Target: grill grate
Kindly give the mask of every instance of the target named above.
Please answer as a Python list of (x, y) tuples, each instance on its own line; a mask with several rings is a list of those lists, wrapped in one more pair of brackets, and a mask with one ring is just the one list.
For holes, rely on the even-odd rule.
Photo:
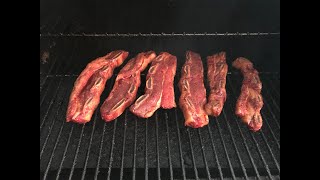
[[(261, 112), (264, 120), (264, 124), (260, 132), (253, 133), (235, 116), (234, 109), (236, 100), (240, 92), (242, 77), (239, 73), (231, 71), (227, 76), (227, 99), (222, 114), (217, 118), (210, 117), (209, 125), (200, 129), (184, 128), (184, 120), (182, 112), (179, 108), (168, 110), (159, 109), (153, 116), (146, 120), (136, 117), (127, 110), (113, 122), (106, 123), (101, 119), (99, 107), (95, 113), (93, 119), (85, 125), (80, 125), (72, 123), (65, 123), (65, 115), (68, 103), (68, 98), (78, 74), (84, 66), (85, 62), (79, 62), (79, 59), (92, 59), (92, 51), (96, 54), (102, 54), (106, 52), (107, 41), (101, 41), (95, 42), (95, 37), (86, 37), (90, 40), (74, 39), (53, 48), (52, 61), (42, 67), (40, 77), (40, 179), (47, 179), (181, 179), (280, 179), (280, 73), (261, 73), (260, 77), (263, 84), (262, 94), (264, 98), (264, 105)], [(106, 92), (103, 93), (101, 99), (104, 100), (110, 92), (116, 76), (116, 72), (107, 83)], [(180, 77), (180, 69), (183, 62), (183, 53), (178, 58), (177, 74), (175, 80), (175, 85)], [(142, 76), (142, 83), (137, 96), (143, 93), (145, 78), (145, 72)], [(177, 101), (180, 94), (178, 88), (175, 87)], [(152, 47), (158, 48), (162, 46), (161, 42), (155, 41), (160, 44)], [(87, 46), (83, 46), (82, 42), (86, 42)], [(129, 41), (129, 46), (134, 46)]]
[[(120, 171), (120, 180), (129, 174), (137, 178), (140, 174), (137, 169), (144, 168), (145, 179), (151, 178), (150, 174), (156, 175), (158, 179), (174, 178), (182, 176), (183, 179), (192, 178), (204, 178), (243, 177), (248, 180), (250, 176), (257, 176), (259, 180), (266, 175), (271, 179), (280, 174), (279, 149), (280, 151), (279, 136), (280, 126), (277, 124), (279, 120), (273, 111), (267, 108), (270, 98), (264, 91), (266, 105), (262, 111), (265, 124), (260, 132), (252, 134), (233, 114), (233, 110), (236, 92), (231, 91), (235, 86), (240, 87), (235, 81), (239, 78), (238, 75), (228, 75), (228, 98), (221, 116), (217, 118), (210, 118), (209, 126), (196, 130), (183, 127), (183, 116), (179, 109), (165, 111), (160, 109), (155, 115), (146, 121), (138, 118), (132, 119), (127, 118), (131, 112), (127, 111), (112, 123), (105, 124), (101, 119), (97, 110), (92, 121), (86, 125), (78, 125), (64, 122), (64, 115), (67, 104), (67, 96), (72, 87), (72, 83), (76, 77), (50, 77), (64, 85), (56, 86), (56, 93), (51, 97), (46, 97), (45, 101), (53, 102), (44, 115), (42, 125), (40, 141), (42, 141), (40, 154), (41, 166), (44, 179), (51, 176), (62, 178), (62, 174), (69, 172), (69, 179), (73, 179), (76, 173), (83, 179), (90, 177), (88, 168), (96, 168), (92, 177), (98, 178), (102, 171), (107, 171), (108, 180), (116, 175), (118, 167)], [(143, 136), (139, 136), (144, 142), (144, 154), (141, 158), (137, 151), (137, 137), (139, 132), (145, 132)], [(93, 144), (97, 144), (99, 148), (96, 166), (88, 161), (95, 152)], [(111, 146), (106, 156), (108, 160), (102, 163), (102, 152), (105, 146)], [(126, 165), (128, 161), (126, 153), (132, 153), (132, 171)], [(127, 149), (128, 139), (133, 134), (133, 149)], [(168, 166), (164, 167), (161, 161), (166, 153)], [(178, 147), (178, 152), (172, 152), (173, 139)], [(252, 167), (243, 162), (247, 153)], [(137, 162), (144, 158), (145, 165), (137, 167)], [(215, 166), (207, 162), (210, 158), (216, 162)], [(150, 134), (154, 137), (155, 143), (149, 142)], [(116, 151), (121, 152), (120, 161), (116, 156)], [(67, 139), (66, 145), (60, 141), (62, 137)], [(105, 139), (106, 134), (111, 137), (111, 142)], [(246, 154), (240, 152), (239, 148), (245, 148)], [(268, 83), (263, 82), (265, 89), (269, 89)], [(53, 166), (53, 161), (60, 162), (58, 166)], [(62, 154), (62, 159), (55, 158), (58, 154)], [(103, 128), (103, 132), (97, 132), (98, 127)], [(164, 141), (165, 147), (159, 145), (160, 141)], [(150, 159), (150, 154), (155, 154), (155, 159)], [(58, 99), (56, 94), (65, 94)], [(133, 133), (128, 134), (128, 128), (132, 129)], [(66, 164), (67, 159), (72, 161), (70, 165)], [(116, 132), (120, 132), (123, 136), (116, 136)], [(164, 112), (164, 119), (158, 116)], [(83, 167), (82, 173), (76, 169)], [(48, 147), (52, 141), (54, 147)], [(80, 162), (80, 153), (84, 156)], [(56, 114), (51, 117), (47, 118), (49, 114)], [(56, 174), (51, 171), (57, 168)], [(168, 176), (163, 176), (162, 171), (169, 171), (163, 173)], [(254, 150), (248, 143), (255, 146)], [(203, 135), (208, 136), (208, 142)], [(219, 135), (212, 135), (213, 131)], [(171, 156), (178, 156), (173, 160)], [(191, 165), (184, 160), (191, 161)], [(181, 170), (175, 172), (179, 166)], [(133, 121), (129, 126), (128, 121)], [(175, 132), (169, 131), (176, 128)], [(222, 150), (217, 152), (217, 147)], [(225, 156), (220, 156), (221, 151)], [(221, 161), (226, 161), (221, 166)], [(196, 146), (202, 146), (199, 150)], [(214, 150), (208, 151), (209, 147)], [(81, 132), (76, 134), (75, 130)], [(163, 150), (167, 152), (160, 154)], [(233, 148), (232, 153), (229, 147)], [(120, 120), (125, 122), (120, 124)], [(168, 123), (174, 121), (177, 123)], [(200, 157), (194, 157), (200, 154)]]
[(47, 32), (49, 33), (40, 33), (40, 37), (202, 37), (208, 37), (213, 36), (211, 37), (218, 36), (280, 36), (280, 32), (235, 32), (217, 33), (219, 32), (211, 33), (196, 33), (198, 32), (190, 33), (185, 33), (187, 32), (179, 33), (173, 33), (175, 32), (169, 33), (163, 33), (165, 32), (159, 33), (53, 33)]

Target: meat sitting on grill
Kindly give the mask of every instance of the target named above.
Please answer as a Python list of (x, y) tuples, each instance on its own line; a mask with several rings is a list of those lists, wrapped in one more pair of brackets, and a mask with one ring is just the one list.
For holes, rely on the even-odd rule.
[(177, 106), (174, 99), (174, 88), (173, 84), (176, 71), (176, 67), (177, 61), (176, 57), (166, 52), (162, 52), (153, 60), (150, 68), (148, 72), (146, 83), (145, 94), (139, 97), (135, 102), (130, 108), (130, 111), (134, 114), (140, 117), (145, 118), (151, 117), (157, 109), (161, 107), (167, 109), (173, 108)]
[(224, 104), (226, 100), (226, 91), (225, 87), (226, 83), (226, 77), (228, 69), (228, 64), (227, 66), (225, 52), (221, 52), (207, 57), (207, 64), (208, 68), (207, 75), (209, 82), (210, 90), (210, 94), (208, 99), (208, 103), (205, 105), (205, 109), (208, 115), (211, 115), (216, 117), (219, 116), (222, 110)]
[(78, 77), (74, 84), (74, 86), (70, 96), (69, 101), (66, 117), (66, 121), (68, 122), (72, 121), (77, 123), (82, 124), (89, 122), (92, 116), (100, 101), (100, 96), (103, 91), (105, 87), (106, 82), (112, 75), (115, 68), (121, 65), (128, 55), (128, 52), (121, 50), (116, 50), (118, 51), (113, 51), (102, 57), (100, 57), (93, 61), (88, 64)]
[(121, 70), (118, 75), (112, 90), (107, 98), (102, 105), (100, 109), (102, 119), (106, 121), (111, 121), (121, 115), (127, 107), (131, 105), (136, 98), (137, 91), (141, 83), (140, 76), (141, 73), (156, 56), (155, 52), (150, 51), (148, 52), (139, 53), (136, 57), (131, 59)]
[(176, 107), (175, 97), (174, 90), (174, 78), (176, 74), (177, 62), (177, 58), (174, 56), (168, 53), (163, 53), (163, 55), (165, 59), (167, 67), (168, 68), (165, 74), (163, 85), (163, 88), (161, 100), (161, 108), (166, 109), (170, 109)]
[(185, 119), (185, 126), (189, 126), (195, 128), (203, 127), (209, 123), (208, 115), (205, 111), (204, 107), (206, 103), (206, 90), (204, 86), (203, 77), (203, 66), (200, 55), (191, 51), (187, 51), (186, 56), (186, 61), (182, 68), (181, 73), (181, 78), (179, 81), (179, 87), (181, 94), (179, 101), (179, 105), (184, 115)]
[(247, 59), (240, 57), (235, 60), (232, 64), (232, 66), (238, 69), (243, 73), (244, 79), (242, 83), (241, 92), (236, 104), (236, 115), (242, 119), (244, 123), (248, 125), (250, 130), (254, 131), (258, 131), (262, 126), (262, 118), (260, 112), (263, 105), (263, 99), (261, 95), (262, 84), (258, 75), (258, 71), (254, 69), (253, 64)]

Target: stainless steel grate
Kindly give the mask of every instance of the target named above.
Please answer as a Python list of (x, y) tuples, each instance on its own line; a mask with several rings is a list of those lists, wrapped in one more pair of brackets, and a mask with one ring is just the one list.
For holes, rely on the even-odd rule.
[[(40, 179), (47, 179), (182, 179), (280, 179), (280, 73), (267, 73), (261, 72), (260, 76), (263, 84), (262, 92), (265, 104), (261, 111), (264, 119), (264, 124), (261, 131), (253, 134), (234, 114), (234, 108), (236, 100), (240, 92), (242, 78), (240, 74), (232, 71), (228, 74), (227, 85), (227, 99), (222, 114), (217, 118), (210, 117), (209, 125), (200, 129), (193, 129), (184, 127), (184, 118), (179, 108), (168, 110), (159, 110), (150, 118), (146, 120), (136, 117), (127, 110), (115, 121), (106, 124), (101, 118), (98, 108), (93, 118), (87, 125), (81, 125), (65, 122), (65, 114), (68, 102), (68, 98), (76, 78), (86, 62), (78, 59), (90, 60), (93, 54), (102, 54), (106, 52), (110, 42), (106, 41), (96, 41), (95, 37), (86, 37), (85, 42), (81, 39), (60, 40), (64, 43), (59, 43), (59, 39), (51, 38), (58, 43), (52, 50), (51, 61), (41, 67), (40, 82)], [(101, 101), (106, 98), (112, 87), (116, 74), (107, 83), (106, 91), (102, 94)], [(184, 59), (178, 62), (176, 85), (180, 75), (180, 69)], [(160, 49), (164, 45), (155, 40), (156, 44), (151, 44), (156, 49)], [(143, 94), (144, 84), (142, 83), (137, 95)], [(134, 41), (128, 41), (128, 47), (134, 47)], [(178, 59), (183, 58), (183, 54), (177, 51)], [(176, 101), (180, 94), (176, 86)], [(142, 81), (145, 82), (145, 75), (142, 75)], [(116, 48), (125, 46), (115, 44)], [(133, 49), (132, 55), (139, 49)], [(150, 45), (146, 41), (146, 46)]]

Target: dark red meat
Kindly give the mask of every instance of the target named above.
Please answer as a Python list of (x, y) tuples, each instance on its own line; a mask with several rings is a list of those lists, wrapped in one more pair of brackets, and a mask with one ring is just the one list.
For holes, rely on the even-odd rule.
[(69, 101), (66, 117), (66, 121), (69, 122), (71, 121), (82, 124), (90, 121), (93, 113), (97, 107), (100, 101), (100, 96), (103, 91), (105, 87), (106, 82), (112, 75), (115, 68), (121, 65), (128, 55), (128, 52), (120, 50), (116, 51), (113, 51), (102, 57), (100, 57), (93, 61), (88, 64), (78, 77), (74, 84), (74, 86), (70, 96)]
[(179, 105), (184, 115), (185, 119), (185, 126), (189, 126), (195, 128), (203, 127), (209, 123), (209, 119), (204, 109), (206, 102), (206, 90), (204, 86), (203, 77), (203, 66), (200, 55), (191, 51), (187, 51), (186, 56), (186, 61), (182, 68), (181, 73), (181, 78), (179, 82), (179, 87), (181, 94), (179, 101)]
[(121, 115), (127, 107), (131, 105), (136, 98), (137, 91), (141, 83), (140, 78), (141, 73), (147, 66), (157, 55), (152, 51), (147, 52), (139, 53), (136, 57), (131, 59), (121, 70), (118, 75), (112, 90), (107, 98), (102, 105), (100, 109), (102, 119), (106, 121), (111, 121)]
[(175, 74), (176, 68), (176, 57), (166, 52), (163, 52), (153, 60), (150, 68), (148, 72), (146, 83), (145, 94), (139, 97), (134, 104), (130, 107), (130, 111), (134, 114), (140, 117), (145, 118), (151, 117), (158, 108), (162, 107), (167, 109), (172, 108), (176, 106), (174, 98), (174, 93), (173, 82)]
[(163, 84), (163, 89), (161, 101), (161, 107), (164, 109), (170, 109), (176, 107), (175, 97), (174, 90), (174, 79), (176, 72), (177, 62), (177, 58), (174, 56), (168, 53), (164, 53), (167, 59), (166, 62), (167, 67), (168, 67)]
[(257, 131), (261, 128), (263, 123), (262, 118), (260, 111), (263, 106), (263, 99), (261, 95), (262, 84), (258, 75), (258, 71), (253, 68), (253, 64), (247, 59), (240, 57), (235, 60), (232, 65), (241, 71), (244, 77), (244, 79), (242, 83), (241, 92), (236, 104), (236, 115), (240, 117), (244, 123), (248, 125), (249, 129), (253, 131)]
[(226, 83), (226, 78), (228, 70), (228, 66), (226, 62), (226, 59), (225, 52), (221, 52), (207, 57), (207, 67), (208, 65), (207, 77), (209, 81), (210, 90), (210, 94), (208, 99), (208, 103), (205, 105), (205, 109), (208, 115), (211, 115), (216, 117), (219, 116), (222, 110), (224, 104), (226, 100), (226, 91), (225, 87)]

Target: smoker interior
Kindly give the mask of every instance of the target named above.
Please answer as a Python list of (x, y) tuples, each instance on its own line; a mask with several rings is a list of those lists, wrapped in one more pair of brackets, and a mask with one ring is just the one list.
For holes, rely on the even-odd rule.
[[(134, 0), (94, 0), (40, 0), (40, 179), (280, 179), (280, 6), (278, 0), (261, 1), (239, 0)], [(185, 50), (193, 50), (201, 55), (206, 73), (206, 57), (220, 51), (226, 51), (229, 72), (227, 76), (227, 98), (221, 115), (217, 118), (210, 117), (209, 125), (199, 129), (185, 128), (183, 114), (179, 108), (168, 110), (159, 109), (150, 119), (142, 119), (135, 116), (127, 110), (113, 122), (105, 123), (100, 116), (99, 107), (109, 94), (117, 74), (130, 58), (134, 57), (138, 52), (153, 50), (158, 54), (163, 50), (177, 56), (178, 64), (175, 79), (175, 94), (177, 103), (180, 93), (176, 85), (180, 77), (180, 70), (185, 60)], [(129, 56), (123, 64), (115, 70), (112, 78), (108, 80), (99, 105), (91, 121), (85, 125), (64, 122), (69, 97), (74, 82), (87, 63), (95, 58), (117, 49), (129, 50)], [(232, 61), (240, 55), (252, 60), (260, 75), (263, 84), (262, 93), (264, 100), (264, 105), (261, 111), (264, 122), (261, 131), (253, 133), (234, 114), (236, 100), (240, 92), (242, 77), (238, 71), (231, 67)], [(142, 83), (136, 96), (143, 95), (147, 68), (141, 75)], [(206, 76), (204, 82), (208, 93), (208, 84)]]
[(191, 33), (195, 32), (202, 33), (206, 32), (211, 33), (218, 32), (222, 33), (227, 32), (280, 32), (280, 0), (259, 1), (251, 0), (134, 0), (67, 0), (40, 0), (40, 33), (96, 33), (100, 34), (109, 33), (173, 33)]
[[(100, 37), (81, 34), (79, 36), (47, 35), (40, 36), (40, 179), (173, 179), (280, 179), (280, 173), (280, 46), (280, 35), (244, 35), (240, 36), (216, 35), (195, 35), (167, 36), (155, 35), (145, 36), (101, 35)], [(180, 94), (177, 84), (180, 77), (180, 70), (185, 60), (185, 50), (193, 50), (201, 55), (206, 73), (206, 56), (221, 51), (226, 51), (229, 68), (226, 85), (227, 97), (222, 113), (218, 118), (210, 117), (209, 125), (199, 129), (185, 128), (183, 114), (179, 108), (168, 110), (159, 109), (149, 120), (136, 117), (127, 110), (113, 122), (105, 123), (100, 116), (99, 107), (111, 90), (117, 74), (127, 61), (138, 53), (146, 50), (154, 50), (157, 54), (162, 51), (166, 51), (177, 56), (178, 63), (175, 81), (175, 94), (177, 103)], [(117, 49), (128, 50), (130, 54), (121, 67), (115, 69), (113, 77), (108, 80), (99, 105), (91, 121), (84, 125), (65, 122), (65, 116), (69, 98), (74, 82), (87, 63), (95, 58)], [(242, 77), (238, 71), (231, 67), (232, 60), (240, 56), (244, 56), (251, 60), (259, 71), (263, 86), (262, 93), (264, 100), (264, 105), (261, 111), (264, 122), (262, 129), (254, 134), (234, 114), (236, 100), (240, 92)], [(137, 96), (143, 95), (147, 68), (141, 75), (142, 83), (139, 89)], [(206, 76), (204, 82), (208, 93), (208, 84)], [(43, 58), (44, 51), (50, 58)]]

